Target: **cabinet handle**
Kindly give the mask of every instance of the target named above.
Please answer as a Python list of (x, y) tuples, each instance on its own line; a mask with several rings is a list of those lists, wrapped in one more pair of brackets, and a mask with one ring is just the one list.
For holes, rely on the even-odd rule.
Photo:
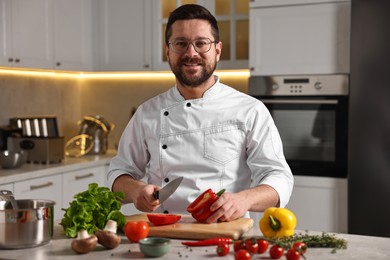
[(15, 61), (15, 63), (19, 63), (20, 61), (20, 59), (16, 58)]
[(61, 62), (56, 62), (56, 66), (61, 66)]
[(13, 62), (15, 60), (12, 58), (8, 58), (8, 62)]
[(32, 185), (30, 186), (30, 190), (35, 190), (48, 187), (53, 185), (53, 182), (47, 182), (47, 183), (36, 185)]
[(75, 180), (78, 180), (86, 178), (92, 177), (95, 175), (93, 173), (89, 173), (84, 175), (75, 176)]

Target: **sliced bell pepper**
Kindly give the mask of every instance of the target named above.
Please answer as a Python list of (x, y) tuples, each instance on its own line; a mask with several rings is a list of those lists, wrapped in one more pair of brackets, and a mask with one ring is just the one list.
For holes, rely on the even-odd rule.
[(218, 200), (219, 196), (223, 194), (225, 190), (226, 189), (223, 189), (217, 193), (213, 193), (212, 189), (208, 189), (205, 191), (199, 196), (187, 207), (187, 211), (191, 214), (193, 218), (200, 222), (205, 222), (208, 218), (208, 217), (214, 212), (210, 210), (210, 206), (216, 201)]
[(293, 212), (285, 208), (269, 207), (264, 213), (259, 223), (260, 229), (264, 236), (270, 238), (280, 238), (293, 236), (296, 225), (296, 217)]
[(171, 214), (160, 214), (154, 213), (156, 214), (147, 214), (147, 217), (151, 223), (155, 226), (167, 225), (176, 223), (177, 222), (181, 219), (181, 215)]

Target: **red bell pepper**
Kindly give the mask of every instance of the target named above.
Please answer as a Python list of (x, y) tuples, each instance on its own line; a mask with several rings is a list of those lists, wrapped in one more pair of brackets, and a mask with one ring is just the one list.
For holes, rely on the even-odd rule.
[(205, 222), (208, 218), (208, 217), (214, 212), (210, 210), (210, 206), (216, 201), (217, 201), (220, 195), (222, 195), (225, 190), (226, 189), (223, 189), (217, 193), (213, 193), (212, 189), (209, 189), (204, 192), (198, 197), (187, 207), (187, 211), (193, 216), (193, 218), (200, 222)]
[(177, 222), (181, 219), (181, 215), (171, 214), (159, 214), (156, 213), (152, 214), (147, 214), (147, 217), (151, 223), (155, 226), (167, 225), (176, 223)]

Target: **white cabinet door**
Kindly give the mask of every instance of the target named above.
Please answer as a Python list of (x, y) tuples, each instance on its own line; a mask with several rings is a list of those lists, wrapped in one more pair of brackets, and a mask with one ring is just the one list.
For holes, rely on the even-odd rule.
[(54, 219), (61, 219), (63, 216), (63, 211), (61, 210), (62, 204), (62, 178), (60, 173), (56, 175), (52, 175), (45, 177), (37, 178), (18, 182), (14, 183), (14, 195), (16, 199), (42, 199), (55, 201), (54, 212)]
[(12, 62), (11, 33), (11, 4), (10, 0), (0, 0), (0, 55), (0, 66), (8, 66), (13, 63)]
[(304, 230), (312, 230), (328, 232), (338, 232), (347, 233), (347, 209), (348, 205), (347, 200), (347, 179), (316, 177), (311, 177), (295, 176), (295, 182), (292, 196), (287, 206), (290, 209), (294, 212), (297, 218), (297, 229)]
[(104, 71), (134, 71), (151, 70), (151, 39), (152, 35), (151, 28), (151, 0), (135, 0), (131, 1), (125, 0), (100, 0), (99, 33), (99, 70)]
[(92, 55), (93, 51), (92, 45), (93, 29), (92, 25), (93, 11), (93, 0), (55, 0), (53, 9), (54, 29), (54, 68), (62, 70), (73, 70), (90, 71), (93, 67)]
[(52, 68), (53, 55), (52, 46), (52, 15), (52, 0), (11, 0), (12, 26), (11, 32), (12, 46), (12, 53), (9, 58), (13, 63), (9, 66), (35, 68)]
[(80, 170), (68, 172), (63, 173), (62, 178), (62, 188), (63, 192), (62, 201), (63, 208), (69, 208), (69, 203), (74, 200), (73, 196), (78, 193), (88, 190), (88, 184), (92, 183), (96, 183), (100, 186), (104, 186), (104, 183), (106, 171), (106, 166), (98, 166), (100, 167), (87, 168)]
[(14, 190), (14, 184), (12, 183), (8, 184), (4, 184), (0, 185), (0, 190), (8, 190), (12, 192), (13, 194)]
[(324, 3), (305, 5), (290, 5), (261, 8), (254, 8), (250, 9), (250, 58), (249, 64), (252, 76), (257, 75), (326, 74), (349, 73), (350, 18), (350, 14), (351, 2), (339, 2), (337, 3)]

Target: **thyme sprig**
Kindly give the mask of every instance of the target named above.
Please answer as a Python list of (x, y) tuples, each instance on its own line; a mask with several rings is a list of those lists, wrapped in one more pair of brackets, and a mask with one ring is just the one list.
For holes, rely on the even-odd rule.
[(303, 242), (310, 248), (333, 248), (332, 253), (335, 253), (337, 249), (347, 249), (347, 241), (344, 239), (336, 237), (336, 234), (330, 234), (323, 232), (319, 235), (315, 235), (309, 234), (307, 230), (305, 233), (297, 233), (290, 237), (278, 238), (272, 238), (258, 237), (268, 241), (273, 244), (277, 244), (281, 246), (287, 250), (291, 247), (293, 243), (299, 241)]

